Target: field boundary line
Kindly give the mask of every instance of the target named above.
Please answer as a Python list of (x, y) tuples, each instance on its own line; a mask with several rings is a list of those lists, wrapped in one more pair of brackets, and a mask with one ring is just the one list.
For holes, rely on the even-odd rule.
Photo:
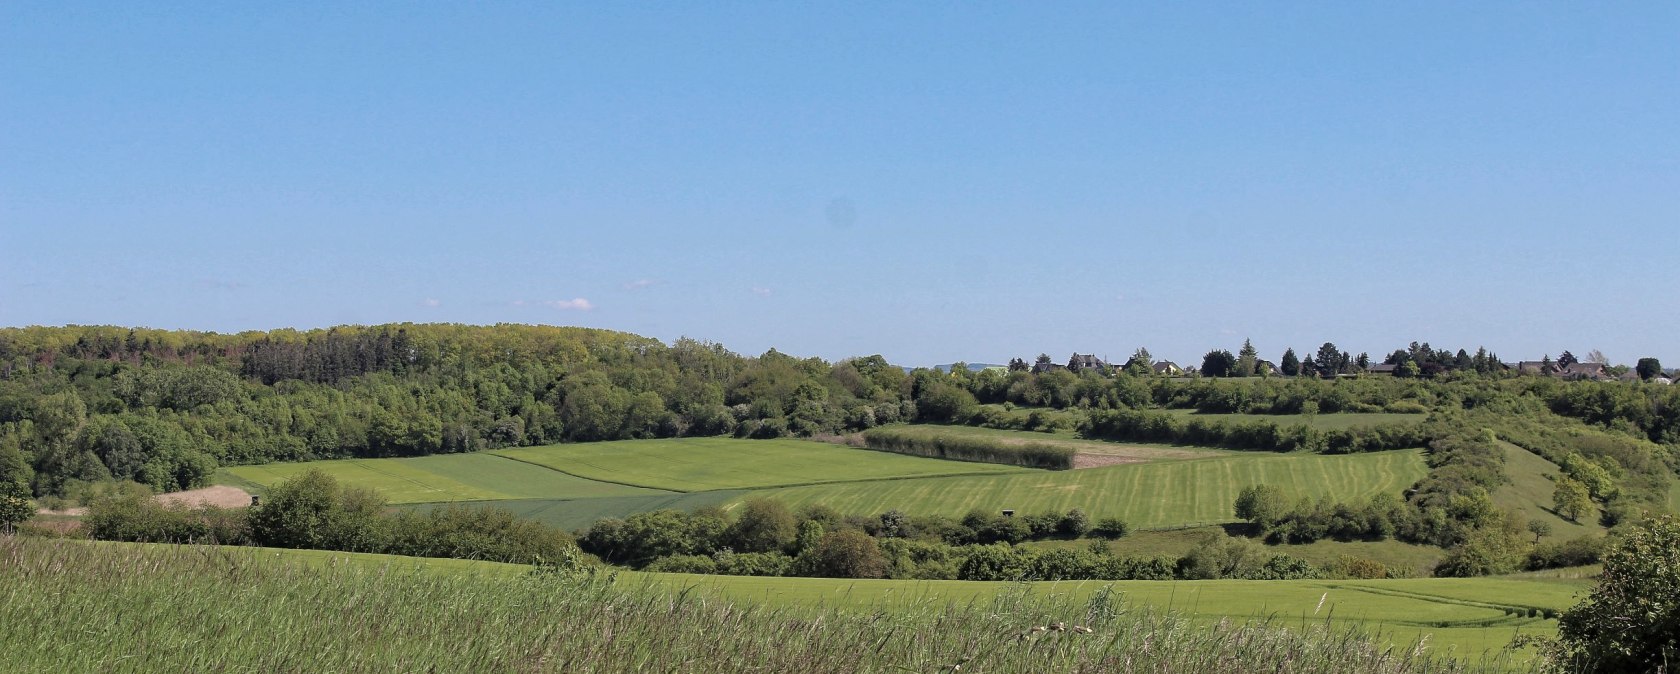
[[(602, 479), (573, 473), (554, 467), (519, 458), (504, 455), (499, 453), (491, 452), (490, 455), (560, 473), (585, 480), (660, 491), (671, 493), (696, 493), (692, 491), (676, 490), (663, 487), (655, 487), (627, 482)], [(505, 500), (518, 500), (516, 499), (501, 499)]]
[(1459, 605), (1509, 612), (1519, 610), (1524, 611), (1559, 612), (1558, 608), (1520, 604), (1506, 604), (1427, 593), (1359, 585), (1332, 583), (1324, 583), (1327, 588), (1356, 591), (1380, 595), (1409, 598), (1446, 604)]

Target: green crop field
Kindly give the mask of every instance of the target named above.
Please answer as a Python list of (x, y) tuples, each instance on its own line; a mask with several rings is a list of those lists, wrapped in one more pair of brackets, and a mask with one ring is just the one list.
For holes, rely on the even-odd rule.
[(1375, 413), (1342, 413), (1309, 415), (1205, 414), (1192, 409), (1173, 409), (1169, 412), (1182, 416), (1211, 420), (1240, 421), (1270, 421), (1281, 426), (1304, 424), (1323, 430), (1333, 430), (1364, 426), (1373, 426), (1421, 422), (1426, 415), (1419, 414)]
[(490, 454), (476, 453), (396, 459), (357, 459), (237, 466), (223, 470), (234, 479), (224, 481), (266, 487), (312, 469), (320, 469), (342, 482), (371, 488), (381, 492), (393, 504), (456, 501), (475, 501), (529, 498), (580, 498), (657, 495), (660, 491), (580, 478)]
[(1348, 455), (1250, 453), (1098, 443), (1098, 448), (1146, 455), (1158, 450), (1178, 460), (1128, 464), (1068, 471), (1050, 471), (899, 455), (814, 442), (694, 438), (591, 443), (400, 459), (365, 459), (241, 466), (224, 469), (222, 482), (264, 487), (317, 467), (345, 483), (374, 488), (398, 505), (468, 501), (491, 502), (556, 526), (576, 530), (602, 517), (618, 517), (668, 507), (688, 508), (768, 497), (796, 506), (821, 503), (847, 514), (870, 515), (895, 508), (912, 514), (962, 515), (971, 510), (1065, 511), (1077, 507), (1096, 517), (1120, 516), (1139, 529), (1232, 522), (1231, 505), (1242, 486), (1273, 483), (1289, 494), (1348, 500), (1379, 493), (1398, 493), (1424, 475), (1421, 452), (1414, 450)]
[(678, 439), (601, 442), (499, 450), (495, 454), (585, 478), (681, 492), (766, 487), (943, 475), (979, 475), (1040, 472), (1023, 468), (899, 455), (802, 440), (741, 440), (726, 438), (684, 438)]
[(1399, 493), (1424, 475), (1425, 465), (1418, 449), (1353, 455), (1279, 454), (1234, 455), (1208, 459), (1123, 465), (1072, 471), (1032, 472), (1016, 475), (951, 477), (808, 486), (754, 491), (750, 496), (775, 498), (796, 506), (821, 503), (844, 513), (873, 514), (895, 509), (911, 514), (937, 514), (960, 516), (973, 509), (992, 511), (1010, 509), (1029, 513), (1082, 508), (1093, 517), (1120, 516), (1137, 528), (1161, 527), (1234, 521), (1232, 505), (1242, 487), (1255, 484), (1273, 484), (1289, 495), (1351, 500), (1379, 493)]

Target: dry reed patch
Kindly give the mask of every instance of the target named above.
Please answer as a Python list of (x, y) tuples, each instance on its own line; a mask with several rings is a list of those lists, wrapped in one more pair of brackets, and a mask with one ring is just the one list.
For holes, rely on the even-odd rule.
[[(164, 505), (183, 505), (187, 507), (198, 507), (209, 505), (225, 508), (245, 507), (251, 504), (251, 495), (244, 490), (236, 487), (218, 485), (199, 489), (161, 494), (153, 498)], [(80, 517), (88, 515), (88, 509), (84, 507), (73, 507), (61, 510), (37, 509), (37, 515)]]
[(251, 505), (251, 495), (245, 490), (231, 486), (219, 485), (199, 489), (162, 494), (155, 497), (158, 502), (167, 505), (181, 504), (190, 507), (198, 507), (209, 505), (225, 508), (245, 507)]
[(1133, 457), (1101, 454), (1076, 453), (1073, 459), (1072, 468), (1076, 470), (1126, 464), (1147, 462), (1149, 459)]

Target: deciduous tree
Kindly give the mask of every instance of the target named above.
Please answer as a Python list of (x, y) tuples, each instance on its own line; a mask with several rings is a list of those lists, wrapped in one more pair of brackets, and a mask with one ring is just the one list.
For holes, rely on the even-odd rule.
[(1635, 370), (1641, 379), (1648, 381), (1654, 378), (1662, 375), (1663, 371), (1659, 359), (1652, 357), (1647, 357), (1638, 359)]
[(1200, 371), (1203, 376), (1214, 377), (1227, 377), (1232, 376), (1236, 363), (1236, 359), (1228, 350), (1214, 350), (1207, 353), (1204, 357)]
[(28, 499), (26, 490), (20, 485), (14, 482), (6, 481), (0, 481), (0, 533), (11, 534), (17, 525), (26, 521), (34, 515), (34, 509)]
[(795, 541), (797, 533), (796, 519), (782, 502), (766, 499), (755, 499), (743, 504), (739, 518), (726, 532), (725, 538), (736, 552), (776, 552), (788, 547)]
[(1566, 476), (1559, 476), (1554, 492), (1554, 506), (1557, 512), (1566, 516), (1572, 521), (1578, 521), (1581, 515), (1591, 511), (1593, 505), (1588, 487), (1579, 481)]

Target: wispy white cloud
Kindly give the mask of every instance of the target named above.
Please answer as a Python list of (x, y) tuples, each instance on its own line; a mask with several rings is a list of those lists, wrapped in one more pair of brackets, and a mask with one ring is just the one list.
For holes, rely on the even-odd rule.
[(644, 278), (624, 283), (623, 288), (627, 290), (634, 290), (646, 288), (656, 285), (658, 282), (653, 279)]
[(772, 295), (772, 292), (771, 288), (755, 286), (751, 288), (751, 292), (755, 295), (762, 297), (768, 297)]
[(521, 300), (514, 300), (509, 303), (515, 307), (523, 307), (528, 303), (524, 300), (520, 299)]
[(441, 306), (441, 301), (434, 298), (426, 298), (420, 302), (422, 307), (431, 308), (436, 308)]
[(587, 299), (581, 297), (568, 300), (548, 300), (541, 303), (544, 306), (559, 310), (568, 310), (589, 311), (594, 309), (595, 305)]

